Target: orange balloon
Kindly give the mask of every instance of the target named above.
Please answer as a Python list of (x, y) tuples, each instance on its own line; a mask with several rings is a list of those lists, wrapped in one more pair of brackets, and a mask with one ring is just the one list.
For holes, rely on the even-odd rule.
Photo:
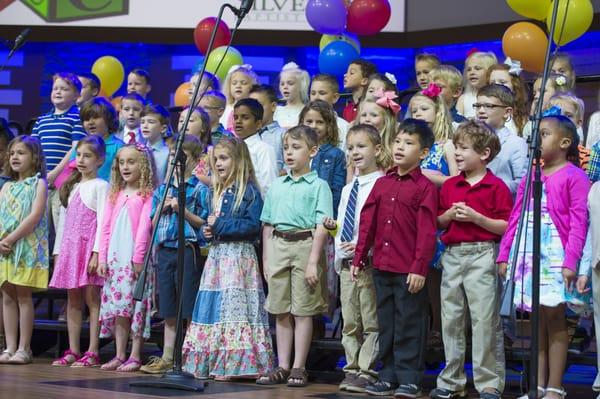
[(121, 108), (121, 106), (122, 96), (118, 96), (111, 99), (111, 103), (117, 112), (117, 113), (120, 112)]
[(543, 72), (546, 51), (548, 46), (548, 38), (543, 30), (535, 24), (528, 22), (519, 22), (510, 26), (505, 32), (502, 41), (502, 46), (505, 56), (521, 62), (522, 68), (527, 71), (539, 73)]
[(184, 82), (177, 88), (175, 93), (174, 96), (174, 105), (177, 106), (185, 106), (189, 105), (190, 102), (189, 91), (191, 88), (191, 86), (189, 82)]
[(102, 97), (110, 101), (110, 96), (107, 95), (103, 89), (100, 89), (99, 94), (98, 92), (98, 97)]

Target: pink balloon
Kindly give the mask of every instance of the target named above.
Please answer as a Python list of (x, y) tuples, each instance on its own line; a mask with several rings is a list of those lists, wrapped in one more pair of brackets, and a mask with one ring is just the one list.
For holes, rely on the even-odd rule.
[(347, 26), (347, 30), (361, 36), (373, 35), (379, 33), (386, 26), (390, 19), (391, 15), (391, 7), (388, 0), (353, 0), (348, 9)]

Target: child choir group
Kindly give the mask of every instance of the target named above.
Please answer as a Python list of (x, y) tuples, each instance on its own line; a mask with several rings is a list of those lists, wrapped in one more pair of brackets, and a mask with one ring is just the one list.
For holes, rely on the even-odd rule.
[[(192, 87), (200, 86), (201, 99), (192, 108), (183, 147), (186, 157), (184, 188), (166, 180), (176, 138), (170, 126), (170, 112), (146, 98), (151, 90), (150, 76), (142, 69), (131, 70), (119, 111), (98, 94), (100, 81), (92, 74), (56, 73), (50, 97), (54, 110), (38, 118), (30, 134), (13, 137), (7, 128), (0, 137), (0, 275), (4, 347), (0, 364), (32, 363), (31, 343), (34, 315), (32, 293), (50, 287), (66, 290), (69, 347), (53, 366), (96, 367), (107, 371), (162, 373), (172, 368), (175, 349), (178, 213), (184, 211), (185, 252), (182, 314), (187, 326), (183, 347), (183, 369), (202, 379), (252, 378), (263, 385), (307, 386), (305, 366), (311, 343), (314, 317), (329, 312), (339, 296), (343, 320), (342, 341), (346, 359), (340, 390), (405, 398), (421, 397), (426, 347), (443, 345), (446, 362), (429, 397), (440, 399), (466, 397), (465, 353), (467, 332), (472, 334), (473, 381), (481, 399), (501, 398), (505, 382), (503, 327), (499, 315), (501, 280), (514, 275), (516, 309), (531, 312), (532, 212), (527, 211), (524, 239), (515, 239), (522, 203), (532, 210), (531, 196), (525, 192), (531, 112), (541, 100), (545, 113), (541, 121), (542, 225), (539, 398), (564, 398), (562, 383), (569, 341), (565, 313), (595, 307), (599, 329), (600, 309), (590, 298), (600, 296), (600, 183), (593, 184), (600, 177), (600, 113), (593, 114), (586, 134), (583, 129), (583, 101), (575, 95), (575, 73), (568, 54), (556, 54), (542, 99), (538, 78), (529, 94), (517, 61), (498, 62), (494, 54), (476, 51), (467, 56), (463, 73), (428, 53), (415, 58), (416, 79), (420, 88), (403, 111), (398, 103), (395, 77), (363, 59), (353, 60), (344, 76), (344, 89), (352, 95), (338, 115), (334, 108), (341, 95), (336, 77), (322, 74), (313, 77), (292, 62), (280, 72), (279, 91), (286, 105), (282, 106), (273, 87), (259, 84), (251, 65), (233, 66), (222, 85), (213, 75), (191, 77)], [(149, 338), (153, 308), (164, 321), (164, 352), (142, 365), (143, 341)], [(133, 300), (133, 292), (149, 250), (153, 263), (141, 300)], [(116, 352), (113, 359), (100, 363), (99, 338), (114, 337)], [(80, 337), (85, 305), (89, 311), (90, 346), (82, 352)], [(275, 321), (276, 354), (273, 345), (268, 312)], [(178, 208), (178, 190), (185, 190), (185, 209)], [(166, 191), (166, 203), (159, 216), (159, 203)], [(181, 130), (187, 110), (178, 118)], [(600, 377), (592, 388), (600, 390)]]

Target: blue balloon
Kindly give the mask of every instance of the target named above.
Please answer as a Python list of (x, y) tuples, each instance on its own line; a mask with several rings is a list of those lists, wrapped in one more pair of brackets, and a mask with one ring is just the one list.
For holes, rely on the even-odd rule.
[(359, 58), (359, 54), (356, 48), (347, 42), (343, 41), (333, 41), (323, 48), (323, 49), (319, 55), (319, 68), (320, 72), (330, 74), (336, 76), (340, 76), (346, 73), (348, 67), (355, 59)]

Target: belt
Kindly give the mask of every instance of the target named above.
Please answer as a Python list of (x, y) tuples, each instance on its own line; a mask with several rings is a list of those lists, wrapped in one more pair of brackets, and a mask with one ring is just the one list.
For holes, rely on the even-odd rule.
[(493, 241), (483, 241), (481, 242), (467, 242), (452, 244), (447, 245), (448, 248), (475, 249), (494, 247), (497, 244)]
[(304, 231), (290, 232), (284, 232), (277, 230), (273, 230), (273, 236), (281, 238), (287, 241), (299, 241), (314, 237), (313, 236), (312, 231), (308, 230)]

